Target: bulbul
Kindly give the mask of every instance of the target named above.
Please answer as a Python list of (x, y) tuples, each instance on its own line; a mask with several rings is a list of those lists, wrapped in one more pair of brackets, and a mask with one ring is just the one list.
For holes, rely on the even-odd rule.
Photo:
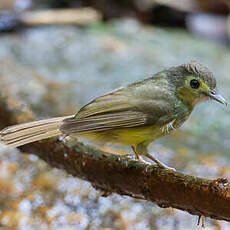
[(0, 141), (9, 146), (16, 147), (36, 141), (63, 134), (76, 137), (81, 136), (99, 142), (109, 142), (122, 144), (131, 146), (137, 158), (142, 154), (157, 163), (159, 167), (171, 169), (148, 153), (148, 145), (155, 140), (166, 135), (180, 127), (188, 118), (196, 105), (204, 101), (211, 99), (221, 103), (227, 105), (226, 101), (216, 90), (216, 81), (212, 73), (204, 66), (194, 61), (176, 67), (172, 67), (157, 73), (149, 78), (135, 82), (103, 95), (91, 101), (79, 110), (76, 115), (46, 119), (17, 125), (8, 127), (0, 131)]

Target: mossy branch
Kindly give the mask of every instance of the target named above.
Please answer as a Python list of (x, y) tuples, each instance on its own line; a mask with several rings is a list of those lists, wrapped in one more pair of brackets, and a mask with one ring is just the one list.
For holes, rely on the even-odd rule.
[[(20, 151), (37, 155), (53, 167), (61, 168), (71, 175), (91, 182), (94, 187), (102, 190), (108, 193), (116, 193), (146, 200), (154, 202), (161, 207), (171, 207), (186, 211), (192, 214), (210, 217), (214, 219), (230, 221), (230, 184), (226, 179), (222, 178), (214, 180), (209, 180), (182, 174), (182, 173), (164, 170), (152, 165), (148, 165), (141, 162), (125, 156), (114, 155), (100, 151), (88, 146), (79, 143), (69, 146), (56, 138), (46, 140), (30, 144), (20, 147)], [(30, 111), (23, 111), (14, 103), (10, 103), (4, 98), (0, 97), (0, 128), (17, 123), (22, 116), (24, 120), (30, 120), (32, 116)]]

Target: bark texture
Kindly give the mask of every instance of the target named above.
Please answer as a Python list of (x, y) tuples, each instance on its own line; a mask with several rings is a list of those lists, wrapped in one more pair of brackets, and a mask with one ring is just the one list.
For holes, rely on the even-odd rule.
[[(230, 185), (226, 178), (222, 178), (211, 180), (185, 175), (181, 173), (164, 170), (152, 165), (145, 164), (126, 156), (115, 155), (103, 152), (77, 142), (71, 143), (64, 143), (56, 138), (46, 140), (30, 144), (20, 147), (20, 150), (25, 153), (34, 154), (38, 156), (50, 165), (64, 170), (68, 173), (76, 177), (89, 181), (96, 188), (106, 192), (104, 194), (116, 193), (146, 200), (154, 202), (163, 208), (170, 207), (179, 209), (195, 215), (201, 215), (220, 220), (230, 221)], [(6, 98), (0, 97), (0, 128), (17, 123), (23, 116), (23, 120), (30, 120), (32, 116), (30, 111), (22, 111), (18, 105), (14, 103), (10, 103)]]

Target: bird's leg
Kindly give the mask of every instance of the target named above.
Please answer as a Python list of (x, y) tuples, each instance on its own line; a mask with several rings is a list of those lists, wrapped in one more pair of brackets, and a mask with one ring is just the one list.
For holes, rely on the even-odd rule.
[(140, 158), (138, 152), (136, 150), (135, 146), (131, 146), (133, 151), (134, 152), (137, 159), (140, 160)]
[[(148, 162), (144, 161), (145, 160), (140, 157), (136, 148), (136, 146), (131, 146), (133, 151), (134, 152), (137, 159), (146, 164), (150, 164)], [(152, 166), (150, 165), (148, 165), (145, 170), (147, 172), (148, 172), (149, 166)]]
[(153, 157), (153, 156), (148, 153), (144, 155), (156, 163), (160, 168), (164, 168), (164, 169), (176, 171), (175, 168), (169, 167), (157, 159)]
[(140, 155), (141, 155), (145, 156), (150, 159), (158, 165), (158, 167), (168, 170), (177, 171), (173, 168), (169, 167), (155, 158), (150, 154), (148, 152), (148, 147), (149, 143), (147, 142), (143, 142), (137, 145), (132, 146), (132, 148), (138, 160), (139, 158), (140, 160)]

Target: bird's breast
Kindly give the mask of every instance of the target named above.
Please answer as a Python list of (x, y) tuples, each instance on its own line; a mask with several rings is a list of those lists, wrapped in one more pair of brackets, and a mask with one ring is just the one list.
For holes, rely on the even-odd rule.
[[(134, 145), (138, 144), (142, 142), (147, 142), (145, 141), (151, 142), (158, 138), (167, 134), (167, 131), (162, 129), (162, 126), (150, 125), (152, 126), (135, 127), (131, 128), (113, 129), (104, 131), (100, 131), (87, 133), (81, 133), (80, 136), (98, 142), (103, 142), (101, 143), (107, 142), (116, 143), (124, 145)], [(171, 125), (169, 129), (168, 127), (168, 131), (171, 132)]]

